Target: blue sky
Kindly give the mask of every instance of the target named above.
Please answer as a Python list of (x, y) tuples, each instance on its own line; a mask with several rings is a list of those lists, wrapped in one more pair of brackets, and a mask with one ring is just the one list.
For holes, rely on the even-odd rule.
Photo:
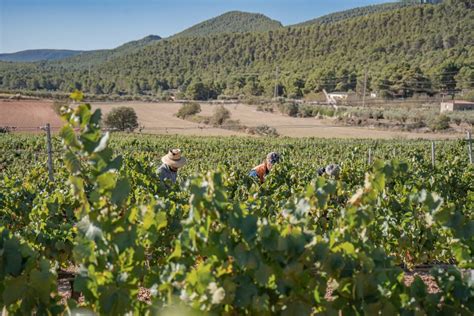
[(248, 0), (57, 0), (0, 0), (0, 54), (28, 49), (50, 48), (87, 50), (116, 47), (128, 41), (138, 39), (151, 34), (166, 37), (204, 20), (231, 10), (237, 10), (262, 13), (287, 25), (305, 21), (329, 13), (355, 7), (390, 1), (384, 0)]

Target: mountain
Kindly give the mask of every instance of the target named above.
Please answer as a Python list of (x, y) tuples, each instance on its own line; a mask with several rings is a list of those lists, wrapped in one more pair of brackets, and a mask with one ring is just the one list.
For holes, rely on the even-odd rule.
[(85, 51), (63, 50), (51, 50), (47, 49), (33, 50), (29, 50), (8, 54), (0, 54), (0, 61), (19, 62), (53, 61), (70, 63), (74, 62), (78, 64), (92, 64), (106, 61), (107, 59), (138, 50), (161, 39), (161, 37), (156, 35), (149, 35), (138, 40), (128, 42), (113, 49), (109, 49)]
[(45, 61), (50, 60), (57, 60), (81, 54), (84, 51), (66, 50), (44, 49), (38, 49), (34, 50), (25, 50), (20, 52), (0, 54), (0, 61), (23, 62)]
[(121, 53), (125, 52), (129, 52), (138, 49), (160, 40), (162, 39), (160, 36), (156, 35), (150, 35), (138, 40), (128, 42), (114, 49), (115, 52), (121, 52)]
[(158, 94), (170, 88), (183, 90), (196, 85), (211, 90), (209, 95), (225, 94), (272, 95), (276, 84), (275, 71), (278, 66), (278, 85), (280, 95), (298, 96), (320, 90), (360, 91), (365, 68), (368, 72), (368, 89), (397, 94), (402, 91), (433, 93), (457, 88), (474, 89), (474, 12), (471, 0), (451, 0), (439, 5), (415, 5), (343, 20), (337, 23), (315, 24), (304, 27), (279, 28), (264, 32), (229, 33), (190, 37), (181, 36), (154, 41), (136, 49), (121, 51), (108, 51), (93, 55), (83, 54), (62, 60), (36, 63), (0, 63), (0, 89), (9, 90), (17, 89), (70, 91), (75, 88), (94, 94)]
[(307, 21), (297, 24), (291, 26), (293, 27), (306, 26), (316, 24), (325, 24), (338, 22), (344, 20), (353, 18), (361, 16), (366, 16), (375, 13), (385, 12), (394, 10), (413, 5), (415, 4), (415, 2), (403, 1), (398, 2), (380, 4), (361, 7), (333, 13), (326, 15)]
[(83, 69), (93, 67), (97, 65), (118, 57), (122, 55), (132, 53), (141, 49), (158, 41), (162, 39), (159, 35), (150, 35), (138, 40), (128, 42), (117, 47), (113, 49), (107, 49), (99, 50), (87, 51), (79, 55), (74, 56), (55, 61), (54, 64), (76, 69)]
[(251, 13), (236, 11), (230, 11), (214, 18), (205, 21), (191, 27), (173, 36), (174, 38), (179, 37), (186, 37), (205, 36), (224, 33), (235, 33), (256, 32), (260, 32), (278, 29), (283, 27), (280, 22), (273, 20), (262, 14)]
[(371, 14), (384, 12), (391, 11), (402, 8), (415, 5), (430, 4), (440, 4), (444, 0), (402, 0), (402, 1), (386, 3), (361, 7), (333, 13), (326, 15), (307, 21), (290, 26), (295, 27), (306, 26), (316, 24), (324, 24), (335, 23), (340, 21), (349, 19), (361, 16), (366, 16)]

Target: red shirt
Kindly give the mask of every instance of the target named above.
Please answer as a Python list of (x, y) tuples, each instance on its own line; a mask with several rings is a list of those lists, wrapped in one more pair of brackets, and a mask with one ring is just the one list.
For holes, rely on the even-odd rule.
[(250, 174), (251, 176), (257, 174), (255, 175), (259, 177), (260, 183), (263, 183), (265, 179), (266, 174), (267, 175), (269, 171), (267, 168), (266, 163), (263, 163), (251, 170), (255, 172), (253, 173), (252, 171)]

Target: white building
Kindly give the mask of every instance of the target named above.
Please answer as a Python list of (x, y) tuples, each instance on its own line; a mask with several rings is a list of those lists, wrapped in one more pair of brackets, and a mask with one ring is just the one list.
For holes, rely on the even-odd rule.
[(349, 94), (346, 92), (330, 92), (332, 93), (328, 93), (329, 97), (330, 97), (334, 99), (346, 100), (347, 99)]
[(451, 100), (453, 101), (449, 101), (441, 102), (440, 111), (442, 113), (446, 112), (463, 111), (474, 110), (474, 102), (465, 101), (457, 100)]

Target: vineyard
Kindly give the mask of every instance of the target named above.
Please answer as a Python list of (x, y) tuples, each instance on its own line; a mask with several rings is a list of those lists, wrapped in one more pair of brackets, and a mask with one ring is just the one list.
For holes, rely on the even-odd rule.
[[(3, 134), (0, 139), (0, 304), (8, 315), (61, 315), (80, 310), (106, 315), (143, 314), (158, 315), (177, 308), (180, 313), (227, 315), (472, 315), (474, 310), (474, 165), (468, 162), (466, 141), (444, 141), (436, 144), (436, 164), (432, 163), (430, 142), (413, 140), (379, 141), (234, 137), (230, 138), (109, 134), (101, 131), (101, 114), (85, 104), (63, 109), (64, 127), (53, 139), (54, 181), (48, 179), (44, 135)], [(172, 187), (161, 182), (156, 172), (160, 157), (170, 148), (181, 148), (189, 163), (180, 173), (178, 183)], [(283, 156), (262, 185), (248, 177), (248, 171), (262, 160), (269, 151), (278, 151)], [(407, 272), (420, 266), (430, 266), (429, 277), (436, 284), (436, 291), (429, 291), (424, 281), (417, 275), (409, 285), (404, 279)], [(341, 172), (338, 178), (318, 177), (317, 168), (330, 163), (340, 163)], [(65, 279), (70, 286), (60, 287)]]

